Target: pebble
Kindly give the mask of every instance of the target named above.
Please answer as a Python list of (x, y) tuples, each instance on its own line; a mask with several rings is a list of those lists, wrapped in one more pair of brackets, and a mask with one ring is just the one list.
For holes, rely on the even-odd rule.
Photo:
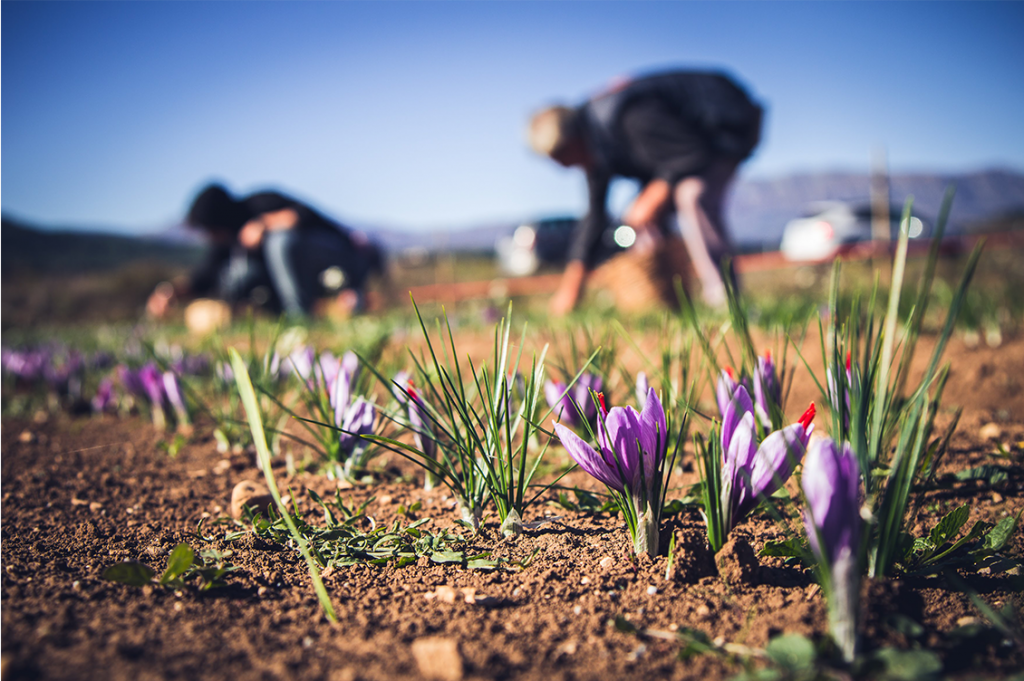
[(257, 591), (257, 596), (262, 597), (266, 595), (269, 589), (265, 586), (260, 586)]
[(658, 591), (657, 587), (653, 586), (648, 586), (647, 590), (647, 594), (650, 595), (655, 595), (659, 592)]
[[(267, 509), (273, 500), (267, 489), (250, 481), (242, 481), (233, 488), (230, 503), (231, 516), (236, 519), (241, 518), (244, 506), (248, 506), (259, 512), (266, 513)], [(214, 511), (220, 513), (219, 506)]]
[(422, 676), (433, 681), (460, 681), (464, 676), (463, 660), (455, 640), (442, 637), (426, 637), (415, 640), (412, 644), (411, 650)]
[(599, 562), (599, 566), (603, 569), (607, 569), (611, 567), (614, 563), (614, 558), (607, 556), (602, 558)]
[(583, 577), (581, 580), (581, 584), (585, 585), (590, 583), (591, 579), (590, 581), (589, 577)]
[(994, 440), (999, 438), (1002, 433), (1001, 427), (995, 423), (989, 423), (982, 426), (979, 431), (978, 434), (980, 438), (988, 440)]

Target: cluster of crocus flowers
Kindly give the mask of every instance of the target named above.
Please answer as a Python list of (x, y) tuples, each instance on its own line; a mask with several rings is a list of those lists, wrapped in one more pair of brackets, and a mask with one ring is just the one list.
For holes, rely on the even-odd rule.
[(707, 446), (701, 437), (696, 438), (698, 467), (703, 484), (703, 513), (707, 527), (708, 540), (712, 550), (717, 553), (725, 543), (731, 530), (763, 500), (782, 487), (804, 455), (814, 427), (815, 407), (812, 402), (797, 422), (773, 432), (755, 426), (755, 406), (745, 386), (737, 384), (728, 402), (724, 405), (720, 436), (713, 431)]
[(727, 533), (765, 498), (780, 488), (790, 476), (803, 456), (814, 427), (812, 423), (816, 411), (813, 402), (797, 422), (771, 433), (759, 442), (754, 421), (754, 405), (745, 387), (739, 384), (724, 412), (721, 433), (722, 466), (721, 471), (721, 499), (725, 532)]
[(85, 368), (85, 361), (78, 351), (68, 349), (62, 345), (53, 343), (25, 349), (3, 348), (0, 352), (0, 364), (4, 373), (12, 377), (18, 382), (28, 385), (42, 383), (52, 392), (76, 398), (81, 397), (82, 378)]
[[(406, 415), (409, 427), (413, 435), (413, 445), (426, 459), (437, 460), (437, 448), (433, 426), (422, 397), (415, 387), (409, 374), (405, 372), (400, 372), (392, 379), (396, 386), (395, 397), (403, 407)], [(438, 483), (437, 474), (427, 466), (425, 478), (424, 489), (429, 491)]]
[(773, 427), (772, 413), (781, 407), (781, 384), (778, 378), (775, 364), (770, 351), (766, 350), (764, 354), (757, 357), (752, 376), (745, 374), (740, 375), (730, 366), (723, 367), (716, 383), (716, 399), (720, 414), (724, 417), (726, 409), (738, 387), (743, 386), (748, 394), (752, 393), (754, 410), (758, 423), (764, 431), (770, 431)]
[(585, 422), (593, 430), (597, 424), (598, 416), (598, 409), (591, 394), (601, 393), (604, 384), (600, 377), (589, 373), (583, 373), (569, 389), (561, 381), (546, 381), (544, 388), (545, 398), (548, 404), (554, 411), (556, 417), (564, 424), (573, 428), (583, 428)]
[(856, 651), (856, 628), (859, 593), (859, 551), (862, 523), (860, 512), (860, 472), (857, 460), (848, 442), (839, 446), (830, 438), (819, 438), (811, 445), (804, 463), (802, 486), (807, 505), (804, 514), (804, 522), (811, 548), (818, 564), (820, 580), (828, 602), (830, 630), (846, 661), (852, 661)]
[[(124, 365), (118, 365), (117, 372), (120, 383), (126, 392), (142, 400), (149, 405), (150, 412), (154, 425), (159, 429), (165, 429), (167, 424), (165, 408), (173, 409), (179, 428), (189, 427), (190, 422), (189, 411), (181, 389), (178, 377), (173, 371), (163, 371), (152, 361), (137, 369), (131, 369)], [(112, 386), (101, 385), (102, 396), (98, 394), (94, 407), (98, 407), (102, 410), (108, 408), (112, 399)]]
[(665, 412), (655, 391), (650, 388), (642, 412), (637, 412), (632, 406), (605, 408), (603, 394), (597, 393), (600, 410), (597, 423), (597, 449), (593, 447), (564, 425), (555, 421), (554, 428), (564, 448), (583, 470), (604, 484), (617, 501), (624, 514), (636, 554), (647, 553), (653, 557), (658, 550), (662, 490), (668, 439)]
[[(373, 434), (377, 416), (375, 404), (358, 395), (353, 400), (353, 389), (358, 376), (359, 360), (356, 354), (349, 351), (337, 362), (334, 378), (328, 384), (328, 395), (334, 416), (334, 425), (340, 429), (338, 444), (339, 458), (345, 461), (344, 475), (349, 476), (357, 469), (365, 465), (369, 442), (364, 436)], [(326, 380), (326, 370), (335, 368), (331, 366), (325, 367), (320, 363)]]

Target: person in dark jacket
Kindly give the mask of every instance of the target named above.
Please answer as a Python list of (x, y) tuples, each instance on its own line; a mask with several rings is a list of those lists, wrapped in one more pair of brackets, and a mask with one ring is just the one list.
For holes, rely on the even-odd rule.
[(383, 257), (379, 248), (363, 235), (349, 230), (295, 199), (274, 191), (261, 192), (235, 199), (222, 185), (211, 184), (199, 193), (188, 211), (185, 223), (204, 232), (212, 245), (205, 261), (192, 275), (188, 282), (172, 286), (162, 283), (150, 297), (146, 308), (152, 316), (162, 317), (173, 300), (189, 297), (218, 298), (230, 304), (252, 303), (272, 311), (297, 316), (311, 315), (317, 300), (338, 293), (354, 310), (362, 307), (364, 286), (369, 275), (383, 272)]
[(725, 303), (724, 262), (733, 252), (723, 221), (723, 204), (726, 191), (740, 163), (751, 155), (760, 138), (762, 110), (730, 77), (716, 72), (674, 71), (621, 81), (605, 92), (576, 107), (553, 106), (533, 115), (527, 136), (534, 150), (567, 167), (581, 167), (586, 173), (589, 197), (588, 211), (576, 230), (564, 276), (550, 306), (554, 313), (562, 314), (574, 308), (581, 294), (601, 234), (608, 221), (606, 204), (610, 181), (617, 176), (639, 180), (643, 188), (622, 221), (638, 230), (638, 243), (655, 241), (673, 207), (677, 224), (701, 284), (704, 300), (717, 307)]

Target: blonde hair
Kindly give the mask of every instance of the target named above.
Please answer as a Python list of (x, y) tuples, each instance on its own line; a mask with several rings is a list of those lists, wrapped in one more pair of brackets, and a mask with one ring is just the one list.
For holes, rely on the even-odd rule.
[(563, 106), (552, 106), (539, 111), (532, 116), (527, 133), (527, 139), (532, 149), (538, 154), (550, 157), (555, 156), (567, 146), (578, 134), (577, 113), (575, 109)]

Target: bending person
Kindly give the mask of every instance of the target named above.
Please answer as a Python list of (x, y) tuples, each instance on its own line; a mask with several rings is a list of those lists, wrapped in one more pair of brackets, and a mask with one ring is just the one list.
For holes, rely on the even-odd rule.
[(172, 286), (162, 283), (149, 298), (147, 309), (152, 316), (162, 317), (174, 300), (191, 297), (215, 297), (233, 305), (248, 302), (272, 311), (297, 316), (311, 315), (318, 300), (336, 294), (346, 307), (357, 310), (364, 304), (364, 288), (369, 274), (384, 272), (381, 250), (363, 235), (350, 231), (297, 200), (276, 192), (262, 192), (236, 199), (222, 186), (214, 184), (206, 187), (195, 199), (186, 218), (186, 223), (204, 232), (212, 245), (208, 257), (187, 282)]
[(608, 221), (606, 204), (610, 181), (616, 176), (639, 180), (644, 188), (624, 217), (625, 223), (652, 236), (664, 227), (663, 220), (674, 207), (677, 225), (701, 283), (704, 300), (715, 307), (725, 303), (724, 262), (733, 252), (722, 218), (725, 193), (740, 163), (751, 155), (760, 138), (762, 110), (733, 80), (717, 72), (677, 71), (657, 74), (626, 81), (576, 107), (554, 106), (538, 112), (531, 120), (528, 136), (533, 149), (564, 166), (584, 169), (588, 187), (588, 212), (578, 226), (569, 255), (569, 263), (551, 305), (552, 313), (563, 314), (575, 308), (592, 265), (595, 248)]

